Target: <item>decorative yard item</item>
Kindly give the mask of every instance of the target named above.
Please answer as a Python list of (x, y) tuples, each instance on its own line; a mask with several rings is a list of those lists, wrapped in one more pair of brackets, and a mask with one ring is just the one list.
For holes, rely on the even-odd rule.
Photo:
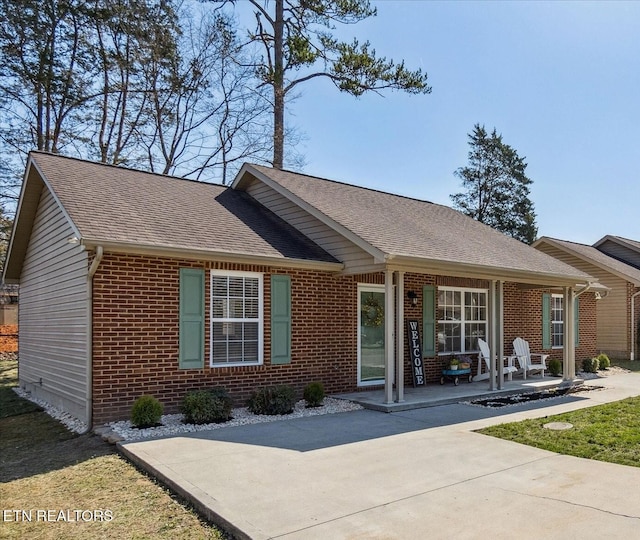
[(422, 354), (421, 343), (418, 320), (407, 320), (407, 331), (409, 351), (411, 362), (414, 387), (419, 386), (423, 386), (425, 382), (424, 370)]

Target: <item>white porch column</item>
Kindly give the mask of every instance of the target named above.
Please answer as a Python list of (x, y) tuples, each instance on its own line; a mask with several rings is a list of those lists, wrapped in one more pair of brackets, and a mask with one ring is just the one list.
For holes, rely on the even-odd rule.
[(404, 337), (404, 271), (396, 271), (396, 333), (396, 388), (395, 401), (399, 403), (404, 401), (404, 346), (405, 342)]
[(563, 347), (563, 380), (567, 381), (575, 379), (575, 306), (574, 291), (572, 287), (565, 287), (563, 298), (564, 309)]
[(489, 331), (488, 342), (490, 353), (490, 363), (489, 390), (496, 390), (496, 364), (497, 326), (497, 314), (496, 281), (492, 280), (490, 283), (490, 288), (488, 301), (489, 315)]
[(503, 389), (504, 385), (504, 331), (504, 298), (503, 281), (496, 281), (497, 288), (496, 292), (497, 302), (496, 317), (495, 346), (494, 346), (496, 357), (497, 367), (498, 389)]
[(395, 350), (394, 343), (394, 313), (395, 309), (393, 279), (393, 271), (389, 270), (385, 270), (385, 311), (384, 315), (385, 323), (385, 394), (384, 403), (387, 404), (393, 403), (394, 362), (394, 354)]

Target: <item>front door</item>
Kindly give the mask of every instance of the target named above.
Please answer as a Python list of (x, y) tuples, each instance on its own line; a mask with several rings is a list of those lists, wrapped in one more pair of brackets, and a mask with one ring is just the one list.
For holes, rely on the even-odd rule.
[(358, 291), (358, 386), (376, 385), (384, 384), (385, 374), (385, 291), (384, 286), (370, 285), (359, 285)]

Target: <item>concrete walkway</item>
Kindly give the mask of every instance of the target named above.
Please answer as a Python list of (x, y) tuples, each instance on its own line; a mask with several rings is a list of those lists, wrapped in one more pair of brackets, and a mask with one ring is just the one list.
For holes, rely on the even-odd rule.
[(605, 389), (497, 410), (457, 404), (385, 414), (368, 410), (224, 429), (168, 438), (119, 444), (122, 452), (190, 500), (202, 512), (240, 538), (324, 539), (474, 539), (635, 538), (640, 530), (640, 469), (569, 457), (477, 434), (471, 430), (494, 424), (560, 413), (640, 394), (640, 373), (614, 376), (587, 382)]

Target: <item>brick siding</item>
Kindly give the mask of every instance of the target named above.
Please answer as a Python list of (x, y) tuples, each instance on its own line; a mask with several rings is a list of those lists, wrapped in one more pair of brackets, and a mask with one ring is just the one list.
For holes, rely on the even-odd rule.
[[(228, 389), (237, 404), (242, 404), (254, 389), (271, 384), (291, 384), (300, 396), (305, 384), (315, 380), (322, 381), (328, 394), (357, 390), (357, 283), (384, 283), (383, 273), (349, 276), (317, 271), (277, 268), (255, 265), (205, 262), (107, 253), (104, 257), (93, 280), (93, 424), (128, 418), (133, 402), (142, 394), (153, 394), (164, 404), (166, 413), (176, 413), (186, 391), (220, 385)], [(209, 311), (210, 285), (208, 272), (205, 281), (205, 368), (184, 370), (178, 368), (179, 269), (187, 267), (257, 272), (264, 273), (264, 364), (256, 366), (209, 367), (210, 331)], [(528, 339), (537, 353), (541, 345), (541, 290), (519, 290), (515, 284), (507, 283), (505, 287), (505, 351), (511, 353), (511, 341), (519, 335)], [(290, 275), (292, 291), (292, 360), (290, 364), (270, 365), (270, 277), (272, 273)], [(429, 285), (488, 288), (487, 281), (406, 273), (405, 279), (404, 317), (422, 321), (422, 286)], [(576, 353), (576, 359), (595, 354), (595, 309), (593, 295), (582, 296), (580, 304), (580, 346)], [(424, 360), (427, 382), (439, 382), (442, 358), (436, 356)], [(413, 383), (408, 349), (405, 345), (405, 385)], [(418, 304), (414, 307), (406, 294), (410, 289), (418, 294)], [(561, 358), (561, 351), (553, 350), (551, 355)]]

